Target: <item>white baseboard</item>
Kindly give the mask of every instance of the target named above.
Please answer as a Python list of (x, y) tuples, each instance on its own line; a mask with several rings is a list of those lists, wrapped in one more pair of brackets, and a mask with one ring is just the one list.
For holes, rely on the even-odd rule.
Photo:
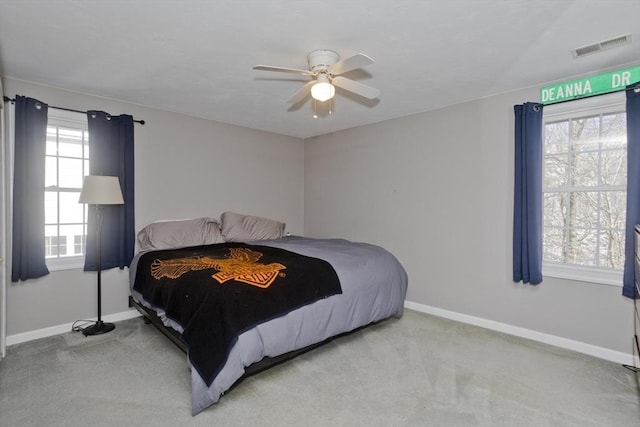
[[(10, 335), (6, 337), (6, 345), (9, 346), (25, 342), (69, 332), (71, 331), (73, 323), (67, 323), (69, 324), (64, 324), (18, 334)], [(132, 309), (123, 312), (102, 316), (102, 320), (108, 322), (117, 322), (141, 316), (141, 315), (136, 309)], [(88, 320), (97, 320), (97, 318), (87, 319)]]
[(442, 309), (409, 301), (405, 301), (405, 307), (420, 312), (461, 322), (504, 333), (574, 351), (621, 364), (630, 364), (636, 366), (640, 366), (640, 359), (631, 354), (621, 352), (573, 340), (532, 330), (511, 325)]
[[(465, 323), (523, 338), (529, 339), (562, 348), (574, 351), (621, 364), (629, 364), (640, 367), (640, 358), (633, 355), (569, 339), (478, 317), (467, 315), (434, 307), (409, 301), (405, 301), (405, 307), (416, 311)], [(38, 330), (7, 336), (6, 341), (7, 346), (65, 333), (71, 331), (72, 323), (68, 323)], [(103, 320), (109, 322), (116, 322), (142, 316), (137, 310), (132, 309), (122, 312), (103, 316)], [(89, 320), (98, 320), (94, 318)]]

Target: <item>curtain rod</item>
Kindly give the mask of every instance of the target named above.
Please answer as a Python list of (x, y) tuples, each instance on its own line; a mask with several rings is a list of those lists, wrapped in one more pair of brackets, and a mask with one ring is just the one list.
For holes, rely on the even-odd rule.
[[(66, 111), (73, 112), (86, 114), (87, 112), (88, 111), (84, 111), (67, 108), (48, 105), (49, 109), (50, 108)], [(14, 103), (16, 99), (12, 99), (6, 96), (3, 96), (3, 100), (6, 102), (10, 102)], [(136, 123), (143, 125), (145, 124), (145, 120), (132, 120)]]

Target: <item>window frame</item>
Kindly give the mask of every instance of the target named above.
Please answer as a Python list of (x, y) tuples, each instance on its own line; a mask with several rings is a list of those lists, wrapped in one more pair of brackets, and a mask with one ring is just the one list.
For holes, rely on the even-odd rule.
[[(543, 109), (543, 129), (547, 122), (552, 122), (582, 116), (626, 111), (626, 100), (623, 91), (605, 95), (582, 99), (564, 103), (545, 105)], [(586, 266), (548, 261), (542, 259), (543, 277), (550, 277), (605, 285), (619, 287), (623, 287), (623, 269), (615, 269), (611, 268)], [(543, 180), (545, 176), (544, 166), (545, 162), (543, 152)], [(543, 185), (543, 199), (545, 193)]]
[[(51, 125), (60, 127), (79, 128), (83, 130), (87, 135), (88, 142), (88, 122), (85, 114), (71, 111), (50, 108), (48, 111), (48, 121), (47, 126)], [(72, 255), (54, 258), (49, 258), (45, 257), (47, 268), (51, 271), (58, 271), (84, 268), (85, 254), (79, 255)], [(83, 206), (83, 226), (86, 232), (87, 226), (87, 205)], [(54, 189), (58, 192), (62, 191), (66, 193), (65, 188), (58, 187)], [(75, 241), (70, 243), (67, 238), (67, 245), (75, 245)], [(61, 225), (67, 225), (59, 222), (60, 219), (58, 214), (58, 227)], [(51, 191), (51, 187), (45, 187), (45, 191)], [(88, 175), (89, 171), (85, 169), (84, 176)], [(58, 168), (57, 172), (59, 177), (60, 172)], [(77, 191), (79, 197), (80, 190)], [(82, 161), (85, 161), (84, 155)], [(42, 225), (45, 227), (46, 222)]]

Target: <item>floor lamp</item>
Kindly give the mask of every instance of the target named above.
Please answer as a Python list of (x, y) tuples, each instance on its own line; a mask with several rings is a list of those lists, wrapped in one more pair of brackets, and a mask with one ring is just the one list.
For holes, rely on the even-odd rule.
[(103, 218), (101, 210), (101, 205), (120, 205), (124, 203), (118, 177), (112, 176), (86, 176), (82, 188), (79, 199), (79, 203), (94, 205), (96, 213), (97, 276), (98, 310), (98, 320), (94, 325), (84, 328), (82, 332), (86, 336), (103, 334), (112, 331), (116, 326), (112, 323), (106, 323), (102, 321), (101, 316), (101, 238)]

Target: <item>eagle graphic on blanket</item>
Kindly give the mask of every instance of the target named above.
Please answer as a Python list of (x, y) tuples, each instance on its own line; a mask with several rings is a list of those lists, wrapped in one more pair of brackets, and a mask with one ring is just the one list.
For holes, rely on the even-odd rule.
[(140, 293), (145, 301), (155, 307), (164, 310), (165, 314), (184, 328), (180, 338), (186, 344), (190, 361), (207, 385), (211, 384), (224, 365), (227, 357), (240, 334), (264, 322), (283, 315), (303, 306), (342, 292), (339, 279), (333, 267), (325, 260), (306, 256), (275, 247), (228, 242), (224, 243), (185, 248), (151, 251), (143, 254), (139, 257), (133, 289)]
[(284, 277), (284, 273), (279, 273), (287, 267), (279, 263), (262, 264), (256, 263), (264, 254), (247, 248), (239, 248), (229, 248), (229, 255), (223, 259), (208, 257), (196, 257), (167, 260), (155, 260), (151, 265), (151, 274), (157, 280), (163, 277), (175, 279), (190, 271), (208, 269), (214, 269), (219, 271), (211, 276), (221, 284), (231, 280), (245, 283), (262, 288), (268, 288), (278, 276)]

